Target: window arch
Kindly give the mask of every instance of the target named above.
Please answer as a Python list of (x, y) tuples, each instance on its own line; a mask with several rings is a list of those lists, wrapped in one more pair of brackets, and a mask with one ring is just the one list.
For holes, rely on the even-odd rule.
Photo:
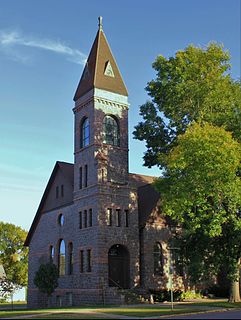
[(116, 118), (110, 115), (108, 115), (104, 117), (103, 124), (103, 141), (104, 143), (116, 146), (118, 146), (120, 145), (119, 132), (119, 126), (118, 122)]
[(154, 245), (153, 249), (154, 267), (154, 275), (163, 275), (163, 256), (162, 247), (160, 243), (158, 242), (157, 241)]
[(89, 119), (85, 117), (82, 121), (81, 123), (80, 134), (80, 147), (82, 148), (88, 146), (90, 142), (90, 130)]
[(68, 246), (68, 273), (69, 275), (73, 274), (73, 244), (71, 241)]
[(65, 275), (65, 243), (63, 239), (61, 239), (59, 243), (58, 261), (58, 267), (60, 277), (61, 275)]

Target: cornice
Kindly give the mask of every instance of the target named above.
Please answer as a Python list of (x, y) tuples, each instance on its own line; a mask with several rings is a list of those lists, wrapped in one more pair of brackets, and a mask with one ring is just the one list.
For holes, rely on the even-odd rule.
[(75, 113), (79, 112), (82, 108), (87, 107), (90, 103), (94, 102), (94, 104), (97, 103), (99, 103), (103, 105), (113, 106), (114, 107), (121, 108), (124, 110), (128, 110), (129, 108), (129, 104), (127, 103), (121, 103), (117, 101), (109, 100), (109, 99), (98, 96), (92, 96), (87, 100), (83, 101), (78, 104), (73, 108), (73, 112)]
[(117, 101), (106, 99), (108, 98), (104, 98), (99, 96), (95, 96), (94, 98), (94, 102), (96, 102), (100, 103), (104, 105), (107, 105), (121, 108), (127, 110), (129, 109), (129, 104), (127, 103), (121, 103)]

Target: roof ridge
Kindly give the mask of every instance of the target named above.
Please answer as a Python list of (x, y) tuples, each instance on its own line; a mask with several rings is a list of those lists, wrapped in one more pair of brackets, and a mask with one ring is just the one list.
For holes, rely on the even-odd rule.
[(97, 44), (96, 57), (94, 69), (94, 80), (93, 82), (94, 88), (96, 83), (97, 69), (99, 52), (100, 42), (100, 32), (102, 32), (104, 31), (99, 29), (96, 35), (97, 40)]
[(73, 163), (68, 162), (64, 161), (61, 161), (57, 160), (56, 163), (68, 164), (73, 165), (75, 164)]
[(102, 29), (103, 35), (108, 46), (113, 59), (116, 65), (117, 71), (118, 69), (119, 74), (124, 86), (127, 93), (128, 93), (127, 88), (124, 81), (119, 68), (116, 60), (114, 55), (113, 54), (112, 50), (109, 44), (104, 32), (103, 31)]
[(134, 173), (128, 173), (131, 175), (135, 175), (147, 177), (158, 178), (158, 176), (153, 176), (144, 174)]

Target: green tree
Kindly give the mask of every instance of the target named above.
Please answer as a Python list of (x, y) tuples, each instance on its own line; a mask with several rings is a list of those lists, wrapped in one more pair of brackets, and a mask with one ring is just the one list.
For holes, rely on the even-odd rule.
[(223, 50), (223, 46), (215, 43), (211, 43), (205, 48), (200, 48), (190, 45), (185, 50), (177, 52), (175, 56), (167, 59), (160, 55), (153, 64), (153, 67), (157, 73), (156, 79), (149, 82), (146, 89), (152, 100), (147, 102), (140, 107), (140, 114), (144, 119), (135, 127), (134, 136), (135, 138), (146, 142), (146, 151), (144, 157), (144, 164), (149, 167), (156, 165), (160, 166), (161, 168), (165, 167), (165, 157), (176, 143), (177, 136), (183, 133), (192, 121), (202, 119), (217, 126), (223, 126), (227, 131), (231, 131), (233, 135), (237, 140), (241, 141), (241, 90), (239, 81), (234, 81), (228, 72), (230, 71), (230, 56), (228, 52)]
[(199, 240), (199, 244), (196, 248), (196, 256), (192, 250), (192, 265), (198, 280), (205, 270), (212, 268), (217, 271), (223, 265), (227, 265), (228, 278), (232, 281), (231, 300), (236, 302), (240, 300), (239, 291), (239, 262), (241, 255), (241, 180), (237, 173), (240, 169), (241, 163), (241, 145), (233, 139), (231, 133), (207, 123), (194, 123), (188, 127), (185, 133), (178, 137), (176, 146), (170, 151), (165, 160), (165, 171), (163, 177), (156, 181), (156, 187), (161, 194), (162, 212), (181, 224), (185, 233), (189, 233), (189, 243)]
[(9, 223), (0, 222), (0, 260), (4, 268), (6, 275), (6, 280), (11, 282), (14, 286), (18, 287), (22, 287), (27, 285), (27, 281), (28, 277), (27, 273), (28, 263), (28, 248), (24, 247), (24, 242), (28, 233), (20, 227), (14, 225)]
[(46, 293), (48, 297), (50, 297), (58, 285), (58, 270), (56, 266), (56, 265), (51, 262), (46, 264), (41, 264), (38, 270), (35, 275), (34, 282), (34, 283), (38, 288), (41, 292)]
[[(178, 51), (174, 57), (166, 58), (159, 56), (153, 64), (156, 74), (156, 78), (149, 82), (146, 89), (152, 100), (147, 102), (140, 107), (140, 115), (144, 118), (135, 128), (134, 134), (135, 138), (146, 142), (146, 151), (144, 157), (144, 165), (150, 167), (156, 165), (163, 169), (164, 177), (157, 182), (157, 188), (163, 192), (163, 210), (170, 215), (183, 227), (183, 237), (185, 232), (190, 244), (198, 240), (202, 242), (201, 247), (206, 249), (198, 254), (198, 251), (190, 257), (194, 277), (198, 278), (198, 269), (203, 274), (205, 259), (212, 258), (215, 263), (205, 264), (213, 268), (213, 272), (217, 272), (218, 261), (228, 264), (229, 269), (229, 277), (237, 287), (237, 280), (238, 257), (240, 253), (240, 247), (236, 240), (240, 238), (240, 213), (238, 185), (240, 181), (241, 171), (239, 166), (233, 175), (233, 179), (225, 180), (226, 172), (217, 165), (229, 164), (229, 156), (225, 161), (222, 152), (228, 156), (228, 144), (223, 145), (221, 155), (215, 154), (212, 143), (209, 146), (213, 152), (208, 158), (210, 162), (203, 168), (205, 145), (197, 144), (191, 145), (187, 142), (186, 147), (189, 152), (189, 166), (183, 170), (183, 165), (179, 138), (191, 126), (190, 132), (199, 130), (191, 125), (195, 122), (209, 123), (209, 124), (231, 133), (238, 150), (240, 150), (241, 134), (241, 88), (240, 81), (233, 80), (230, 75), (230, 54), (219, 44), (211, 43), (205, 48), (195, 47), (191, 45), (184, 50)], [(191, 158), (193, 147), (195, 151), (200, 151), (199, 158)], [(223, 175), (223, 182), (218, 187), (219, 179)], [(200, 139), (200, 144), (203, 138), (200, 134), (196, 142)], [(225, 244), (225, 252), (224, 254), (222, 240)], [(195, 190), (197, 198), (192, 195)], [(176, 162), (176, 170), (172, 165)], [(202, 252), (206, 257), (203, 261)], [(223, 158), (221, 164), (219, 157)], [(195, 171), (192, 164), (195, 163)], [(218, 252), (218, 246), (222, 249)], [(208, 181), (214, 183), (209, 185)]]

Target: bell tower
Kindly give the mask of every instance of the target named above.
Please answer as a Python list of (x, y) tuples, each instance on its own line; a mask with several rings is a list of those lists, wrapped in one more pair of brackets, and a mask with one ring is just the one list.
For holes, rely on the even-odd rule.
[(102, 17), (99, 17), (99, 28), (83, 72), (74, 96), (75, 106), (73, 110), (75, 117), (75, 133), (74, 137), (75, 171), (74, 194), (78, 197), (79, 193), (82, 193), (84, 188), (106, 182), (123, 185), (128, 184), (128, 93), (115, 60), (103, 31), (102, 21)]
[[(74, 203), (76, 215), (80, 212), (80, 217), (84, 217), (81, 222), (81, 230), (78, 230), (78, 235), (81, 246), (84, 246), (84, 251), (91, 249), (93, 265), (92, 271), (93, 287), (98, 288), (104, 285), (110, 290), (116, 286), (126, 288), (133, 287), (138, 280), (139, 274), (138, 266), (139, 238), (137, 199), (136, 189), (129, 183), (128, 156), (128, 93), (115, 60), (103, 31), (102, 19), (100, 16), (98, 31), (93, 44), (76, 91), (74, 96), (75, 106), (73, 110), (75, 119), (74, 140)], [(118, 255), (122, 262), (121, 266), (126, 270), (117, 271), (116, 266)], [(91, 223), (87, 223), (87, 216), (91, 211)]]

